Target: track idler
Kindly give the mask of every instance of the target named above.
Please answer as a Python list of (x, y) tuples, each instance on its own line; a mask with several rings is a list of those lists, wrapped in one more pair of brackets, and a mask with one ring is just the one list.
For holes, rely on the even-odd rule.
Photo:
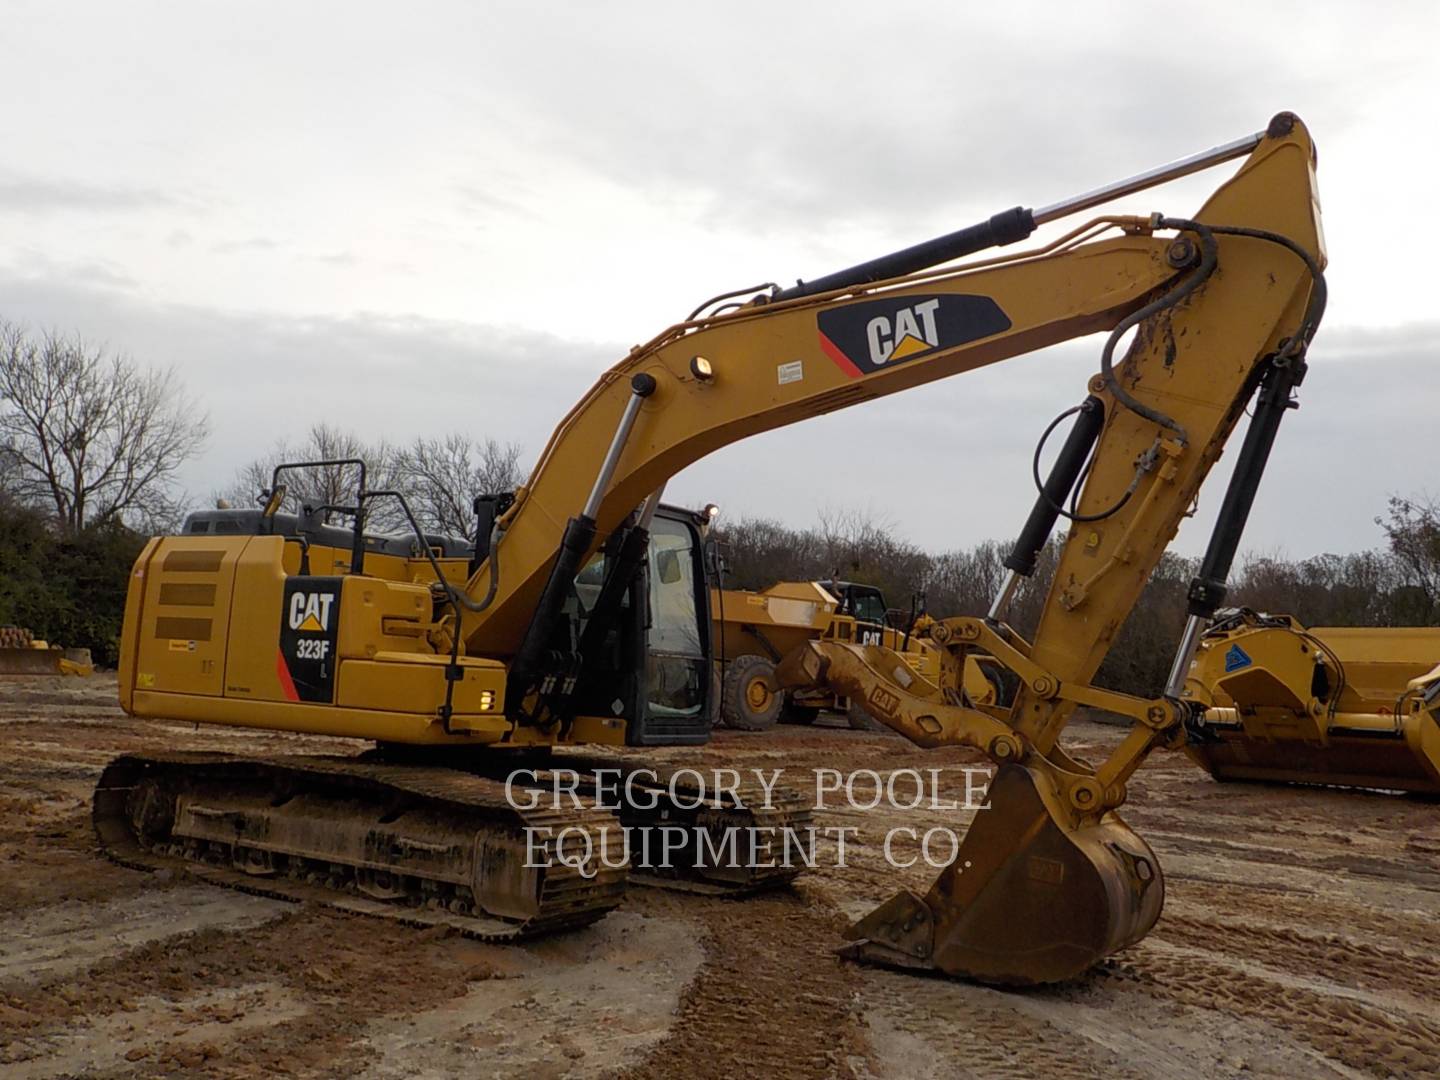
[(978, 811), (951, 864), (945, 868), (924, 898), (904, 890), (850, 927), (845, 936), (856, 943), (842, 950), (847, 957), (896, 967), (931, 970), (1002, 986), (1056, 982), (1080, 975), (1104, 957), (1143, 938), (1157, 921), (1163, 904), (1164, 887), (1159, 865), (1151, 849), (1111, 810), (1093, 823), (1074, 825), (1059, 807), (1057, 793), (1045, 774), (1032, 766), (1012, 764), (1000, 767), (992, 783), (987, 807)]

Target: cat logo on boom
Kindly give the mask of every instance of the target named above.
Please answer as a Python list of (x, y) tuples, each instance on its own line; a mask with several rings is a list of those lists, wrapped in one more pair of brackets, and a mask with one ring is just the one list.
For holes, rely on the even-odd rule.
[(305, 632), (323, 633), (329, 630), (331, 608), (336, 594), (329, 592), (313, 592), (309, 593), (297, 591), (289, 597), (289, 627), (293, 630)]
[(883, 314), (875, 316), (867, 322), (866, 332), (871, 362), (878, 367), (891, 359), (898, 359), (939, 346), (939, 338), (936, 326), (935, 314), (940, 304), (939, 299), (930, 299), (896, 311), (893, 318)]
[(861, 301), (820, 311), (816, 316), (820, 350), (849, 377), (857, 378), (936, 352), (1010, 330), (1011, 320), (990, 296), (940, 293), (932, 296), (899, 296)]

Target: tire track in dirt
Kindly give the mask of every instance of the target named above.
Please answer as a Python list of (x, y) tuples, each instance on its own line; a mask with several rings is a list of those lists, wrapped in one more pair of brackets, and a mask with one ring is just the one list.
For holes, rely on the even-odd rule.
[(859, 976), (833, 953), (843, 922), (829, 909), (812, 905), (804, 894), (797, 891), (738, 900), (650, 893), (636, 899), (635, 908), (658, 914), (678, 914), (701, 925), (706, 959), (681, 999), (678, 1019), (668, 1035), (638, 1065), (620, 1074), (623, 1080), (670, 1080), (675, 1077), (721, 1080), (750, 1075), (791, 1080), (865, 1074), (866, 1042), (858, 1011)]
[[(902, 886), (925, 890), (936, 871), (889, 866), (878, 842), (889, 826), (964, 825), (960, 813), (828, 810), (820, 824), (865, 826), (844, 869), (819, 864), (791, 893), (736, 902), (635, 891), (625, 908), (680, 920), (707, 953), (696, 979), (661, 1005), (630, 1000), (634, 979), (651, 986), (651, 969), (616, 957), (614, 977), (594, 984), (583, 963), (541, 987), (538, 952), (583, 953), (579, 938), (506, 950), (304, 908), (272, 925), (241, 933), (218, 927), (140, 948), (47, 986), (0, 990), (0, 1053), (52, 1068), (71, 1049), (123, 1055), (108, 1076), (173, 1074), (244, 1080), (281, 1072), (350, 1078), (375, 1060), (375, 1039), (396, 1039), (395, 1075), (425, 1072), (412, 1021), (431, 1021), (437, 1045), (474, 1075), (588, 1076), (606, 1055), (568, 1056), (574, 1036), (609, 1040), (629, 1008), (656, 1038), (629, 1058), (631, 1079), (740, 1076), (894, 1078), (1234, 1075), (1317, 1076), (1329, 1065), (1347, 1075), (1440, 1075), (1437, 1024), (1393, 989), (1404, 981), (1436, 1001), (1435, 981), (1419, 972), (1434, 946), (1435, 889), (1413, 879), (1417, 863), (1433, 866), (1440, 837), (1433, 806), (1296, 789), (1220, 787), (1173, 757), (1155, 758), (1134, 777), (1126, 815), (1144, 836), (1151, 827), (1195, 844), (1192, 854), (1178, 849), (1168, 912), (1155, 937), (1077, 985), (1018, 995), (844, 963), (832, 957), (848, 912), (866, 910)], [(95, 857), (87, 795), (100, 762), (113, 753), (163, 748), (268, 753), (345, 750), (325, 740), (134, 721), (118, 713), (113, 676), (17, 700), (0, 685), (0, 914), (23, 916), (72, 897), (105, 902), (170, 890)], [(656, 763), (785, 770), (786, 782), (811, 783), (814, 768), (954, 770), (979, 760), (967, 750), (921, 751), (895, 736), (784, 727), (759, 736), (722, 732), (711, 746), (657, 751)], [(1075, 724), (1067, 744), (1082, 754), (1104, 755), (1124, 730)], [(471, 1025), (465, 1056), (455, 1056), (458, 1024), (474, 1001), (512, 1003), (491, 1021)], [(557, 1038), (554, 1062), (514, 1049), (541, 1034)]]
[(1158, 938), (1200, 950), (1219, 952), (1334, 983), (1338, 986), (1387, 992), (1411, 1000), (1411, 1011), (1432, 1015), (1440, 1014), (1440, 966), (1433, 955), (1423, 957), (1338, 934), (1316, 933), (1289, 928), (1255, 926), (1190, 917), (1166, 919), (1154, 932)]
[(1259, 1019), (1307, 1043), (1326, 1056), (1371, 1076), (1433, 1076), (1440, 1071), (1440, 1024), (1410, 1016), (1393, 1016), (1371, 1005), (1346, 997), (1330, 996), (1217, 961), (1193, 950), (1168, 948), (1147, 942), (1131, 952), (1126, 960), (1106, 960), (1096, 976), (1142, 987), (1156, 996), (1183, 1004), (1229, 1013), (1241, 1019)]
[(0, 932), (0, 987), (51, 982), (88, 969), (99, 962), (154, 942), (217, 925), (231, 931), (247, 930), (294, 910), (288, 905), (202, 886), (191, 885), (152, 890), (96, 903), (70, 901), (38, 908), (6, 922)]
[[(415, 931), (313, 908), (296, 908), (294, 914), (248, 931), (210, 928), (152, 943), (96, 964), (79, 976), (37, 987), (13, 987), (0, 996), (0, 1064), (25, 1062), (33, 1069), (64, 1046), (68, 1032), (89, 1028), (127, 1039), (127, 1060), (146, 1075), (204, 1067), (226, 1077), (249, 1078), (284, 1072), (315, 1076), (352, 1076), (364, 1058), (358, 1043), (370, 1018), (419, 1011), (464, 994), (471, 982), (497, 977), (493, 948), (432, 931)], [(144, 1014), (143, 1002), (187, 1002), (198, 993), (227, 994), (237, 1003), (201, 1045), (158, 1028), (134, 1027), (128, 1018)], [(281, 986), (288, 1000), (303, 1002), (306, 1008), (255, 1023), (235, 1021), (267, 1013), (273, 994), (246, 1005), (256, 986)], [(185, 1023), (210, 1026), (217, 1019), (204, 1010)]]
[(618, 1068), (638, 1062), (673, 1026), (680, 996), (705, 960), (692, 923), (621, 910), (578, 933), (548, 937), (495, 950), (499, 977), (472, 984), (468, 992), (431, 1009), (370, 1020), (361, 1044), (364, 1066), (354, 1080), (405, 1080), (490, 1074), (544, 1080), (612, 1075)]
[[(201, 991), (170, 998), (141, 998), (127, 1003), (127, 1008), (79, 1022), (39, 1040), (28, 1040), (41, 1051), (28, 1059), (8, 1054), (6, 1080), (53, 1080), (64, 1078), (166, 1073), (203, 1066), (209, 1059), (221, 1060), (221, 1046), (236, 1039), (240, 1033), (301, 1017), (309, 1010), (301, 998), (274, 983), (257, 983), (233, 990)], [(148, 1048), (157, 1046), (165, 1048), (159, 1054)]]
[(1247, 884), (1187, 876), (1166, 878), (1170, 888), (1162, 927), (1172, 919), (1213, 916), (1218, 913), (1251, 923), (1267, 923), (1282, 927), (1305, 927), (1354, 939), (1363, 938), (1387, 941), (1397, 948), (1437, 940), (1434, 916), (1421, 909), (1421, 904), (1440, 909), (1440, 898), (1416, 894), (1416, 908), (1386, 910), (1369, 905), (1353, 896), (1325, 893), (1278, 884)]
[[(1120, 1056), (1080, 1035), (1028, 1014), (1023, 1007), (1023, 994), (1017, 994), (1014, 1006), (1006, 1002), (1007, 994), (980, 986), (947, 982), (943, 979), (868, 969), (864, 995), (874, 1044), (880, 1052), (897, 1041), (886, 1027), (899, 1032), (903, 1040), (921, 1045), (908, 1047), (902, 1060), (882, 1062), (881, 1076), (907, 1076), (924, 1067), (923, 1075), (945, 1076), (964, 1075), (986, 1080), (1033, 1080), (1038, 1077), (1064, 1077), (1068, 1080), (1143, 1080), (1145, 1075), (1128, 1068)], [(921, 1054), (930, 1060), (921, 1066)]]
[(0, 798), (0, 915), (8, 916), (66, 900), (102, 900), (134, 893), (154, 886), (143, 878), (98, 856), (87, 803), (69, 798), (52, 802), (29, 798)]
[[(1184, 855), (1200, 859), (1246, 863), (1265, 867), (1271, 873), (1286, 868), (1327, 875), (1342, 873), (1370, 878), (1378, 882), (1401, 882), (1440, 891), (1440, 869), (1413, 858), (1397, 858), (1353, 853), (1334, 853), (1321, 850), (1302, 852), (1292, 847), (1233, 838), (1229, 836), (1208, 836), (1170, 832), (1149, 828), (1142, 833), (1161, 856)], [(1403, 852), (1401, 845), (1396, 843), (1395, 850)]]

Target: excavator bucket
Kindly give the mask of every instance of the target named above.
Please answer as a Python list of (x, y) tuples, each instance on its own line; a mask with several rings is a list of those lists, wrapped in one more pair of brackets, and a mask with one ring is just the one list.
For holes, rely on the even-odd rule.
[(845, 935), (856, 943), (843, 951), (851, 958), (898, 967), (930, 970), (999, 985), (1025, 985), (1055, 982), (1078, 976), (1106, 956), (1143, 938), (1157, 920), (1163, 904), (1164, 883), (1154, 853), (1114, 812), (1108, 813), (1096, 824), (1070, 828), (1052, 810), (1044, 775), (1022, 765), (1005, 765), (996, 772), (987, 807), (978, 811), (954, 858), (923, 898), (904, 890), (853, 925)]
[(1440, 795), (1440, 723), (1432, 712), (1420, 711), (1401, 717), (1397, 724), (1393, 717), (1375, 718), (1386, 723), (1361, 726), (1354, 721), (1369, 721), (1369, 717), (1355, 717), (1348, 728), (1331, 727), (1324, 742), (1276, 739), (1267, 731), (1256, 732), (1231, 710), (1213, 710), (1206, 729), (1210, 738), (1187, 747), (1190, 756), (1218, 780), (1303, 784)]

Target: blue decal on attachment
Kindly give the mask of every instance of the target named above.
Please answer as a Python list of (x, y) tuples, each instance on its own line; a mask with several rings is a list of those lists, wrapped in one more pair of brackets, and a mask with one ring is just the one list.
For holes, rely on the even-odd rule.
[(1231, 646), (1225, 655), (1224, 662), (1224, 671), (1228, 673), (1250, 666), (1253, 662), (1251, 657), (1237, 644)]

